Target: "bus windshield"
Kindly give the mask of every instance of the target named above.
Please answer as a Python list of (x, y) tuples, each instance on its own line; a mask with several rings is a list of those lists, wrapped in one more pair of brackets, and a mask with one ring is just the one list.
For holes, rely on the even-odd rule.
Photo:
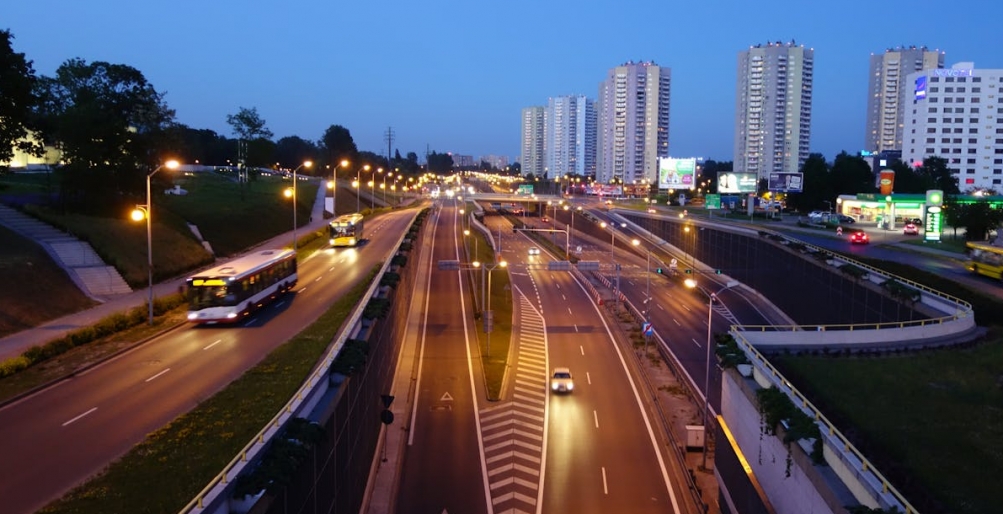
[(231, 306), (237, 304), (237, 296), (228, 290), (227, 285), (198, 285), (189, 287), (187, 292), (188, 300), (192, 309), (201, 309), (210, 307), (225, 306)]

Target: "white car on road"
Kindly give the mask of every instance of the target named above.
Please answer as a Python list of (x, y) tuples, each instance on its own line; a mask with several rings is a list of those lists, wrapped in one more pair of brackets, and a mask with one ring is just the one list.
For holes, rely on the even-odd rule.
[(540, 255), (540, 249), (534, 246), (529, 248), (528, 253), (529, 256), (535, 256)]
[(569, 393), (573, 391), (574, 385), (572, 375), (569, 368), (565, 367), (555, 367), (553, 371), (551, 379), (551, 390), (556, 393)]

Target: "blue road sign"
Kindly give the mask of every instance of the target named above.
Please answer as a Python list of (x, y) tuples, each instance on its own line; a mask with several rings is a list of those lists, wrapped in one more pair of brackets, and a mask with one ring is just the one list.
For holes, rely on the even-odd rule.
[(642, 331), (645, 336), (652, 336), (654, 333), (652, 324), (649, 322), (644, 322), (642, 325)]

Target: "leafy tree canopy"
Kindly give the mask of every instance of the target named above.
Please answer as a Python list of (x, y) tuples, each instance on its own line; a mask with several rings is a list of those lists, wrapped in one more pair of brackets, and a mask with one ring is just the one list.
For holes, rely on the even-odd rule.
[[(275, 144), (274, 153), (275, 160), (280, 167), (288, 169), (297, 167), (307, 160), (316, 162), (320, 154), (317, 145), (310, 141), (305, 140), (297, 136), (290, 136), (279, 139)], [(305, 174), (309, 173), (318, 174), (324, 174), (319, 164), (308, 170), (300, 170)]]
[(31, 113), (39, 100), (34, 91), (37, 81), (31, 62), (25, 58), (25, 54), (14, 52), (12, 44), (13, 35), (7, 30), (2, 30), (0, 34), (0, 163), (10, 162), (13, 158), (15, 149), (27, 152), (36, 156), (43, 155), (42, 145), (28, 141), (29, 127), (33, 118)]
[(238, 113), (227, 115), (227, 123), (231, 126), (234, 133), (238, 138), (249, 141), (259, 139), (271, 139), (274, 135), (266, 126), (265, 120), (261, 118), (257, 111), (256, 107), (248, 108), (240, 107)]
[(332, 165), (346, 159), (350, 161), (352, 169), (365, 163), (358, 162), (358, 149), (348, 129), (340, 125), (331, 125), (325, 131), (319, 143), (323, 151), (325, 156)]

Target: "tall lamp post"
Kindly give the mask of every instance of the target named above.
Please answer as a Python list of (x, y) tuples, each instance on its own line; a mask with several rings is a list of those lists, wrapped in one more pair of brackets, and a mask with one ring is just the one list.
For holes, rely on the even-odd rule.
[[(583, 210), (581, 206), (578, 206), (572, 209), (571, 206), (567, 204), (563, 206), (563, 210), (570, 211), (571, 215), (571, 220), (570, 231), (572, 235), (574, 232), (574, 222), (575, 210), (580, 212)], [(566, 252), (570, 251), (566, 248)]]
[[(708, 309), (706, 351), (705, 384), (704, 391), (705, 401), (703, 417), (704, 439), (702, 462), (701, 468), (706, 470), (707, 456), (707, 429), (709, 417), (709, 385), (711, 354), (712, 332), (712, 323), (713, 305), (720, 293), (739, 284), (739, 282), (734, 280), (730, 280), (715, 293), (711, 293), (708, 298)], [(697, 287), (696, 281), (692, 279), (686, 279), (685, 284), (690, 289)]]
[(476, 261), (472, 263), (475, 268), (481, 268), (482, 272), (487, 271), (487, 290), (483, 290), (483, 274), (482, 278), (482, 305), (486, 306), (484, 313), (484, 330), (486, 334), (486, 356), (490, 358), (490, 337), (493, 326), (493, 312), (490, 307), (491, 297), (491, 276), (493, 271), (499, 267), (503, 268), (507, 267), (507, 262), (502, 260), (490, 265)]
[(335, 166), (332, 175), (332, 180), (329, 184), (329, 188), (332, 192), (332, 214), (337, 218), (336, 204), (337, 186), (336, 188), (337, 172), (338, 167), (346, 167), (349, 165), (349, 161), (345, 160), (341, 160), (339, 164)]
[(292, 187), (287, 189), (285, 193), (286, 196), (291, 198), (293, 209), (293, 229), (292, 233), (293, 241), (293, 250), (297, 251), (297, 173), (299, 169), (312, 167), (312, 161), (305, 161), (295, 168), (292, 173), (292, 178), (293, 182)]
[(357, 176), (356, 180), (352, 185), (357, 188), (357, 207), (356, 212), (361, 212), (361, 172), (364, 171), (368, 172), (372, 168), (367, 164), (357, 170)]
[(152, 271), (153, 267), (152, 248), (152, 212), (151, 189), (151, 178), (163, 168), (176, 169), (179, 165), (178, 161), (174, 160), (169, 160), (155, 168), (152, 172), (147, 175), (146, 182), (146, 205), (137, 205), (132, 212), (132, 219), (136, 221), (141, 221), (145, 216), (147, 224), (148, 264), (148, 321), (151, 326), (154, 322), (153, 301), (153, 282)]

